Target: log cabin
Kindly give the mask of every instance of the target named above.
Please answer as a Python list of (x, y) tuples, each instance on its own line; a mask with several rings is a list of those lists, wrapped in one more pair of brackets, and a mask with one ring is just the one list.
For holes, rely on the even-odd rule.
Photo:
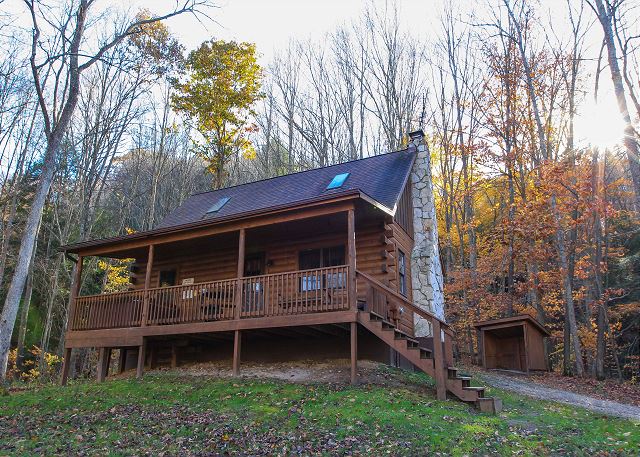
[[(445, 399), (447, 392), (488, 412), (500, 408), (499, 399), (485, 397), (483, 387), (471, 387), (469, 377), (459, 375), (453, 364), (452, 331), (444, 320), (442, 277), (437, 246), (437, 231), (429, 157), (422, 130), (411, 133), (409, 145), (401, 150), (339, 164), (193, 195), (152, 230), (109, 238), (84, 241), (60, 248), (77, 262), (71, 296), (61, 383), (67, 382), (71, 352), (74, 348), (95, 348), (100, 352), (96, 378), (102, 382), (108, 372), (112, 349), (120, 349), (120, 369), (135, 368), (140, 378), (145, 368), (165, 363), (173, 367), (193, 361), (230, 359), (234, 375), (240, 374), (241, 360), (350, 359), (351, 383), (358, 382), (357, 359), (368, 359), (420, 369), (435, 379), (438, 398)], [(83, 263), (90, 256), (131, 260), (130, 290), (86, 296), (79, 294)]]

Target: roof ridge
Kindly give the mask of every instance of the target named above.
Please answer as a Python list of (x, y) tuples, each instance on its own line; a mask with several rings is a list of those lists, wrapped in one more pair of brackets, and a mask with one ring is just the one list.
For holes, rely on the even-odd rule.
[(215, 189), (207, 191), (197, 192), (189, 195), (190, 197), (231, 189), (243, 186), (271, 180), (287, 176), (291, 176), (334, 167), (351, 163), (363, 161), (383, 156), (404, 152), (408, 151), (408, 146), (407, 148), (390, 151), (384, 153), (351, 160), (321, 167), (308, 169), (271, 177), (225, 187), (219, 189)]

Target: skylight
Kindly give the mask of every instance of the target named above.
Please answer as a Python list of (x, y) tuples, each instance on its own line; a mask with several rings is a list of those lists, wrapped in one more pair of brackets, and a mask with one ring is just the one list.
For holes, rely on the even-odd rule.
[(207, 212), (207, 214), (210, 214), (218, 212), (230, 199), (230, 197), (221, 197)]
[(343, 173), (335, 176), (326, 188), (327, 190), (334, 189), (342, 187), (347, 178), (349, 177), (350, 173)]

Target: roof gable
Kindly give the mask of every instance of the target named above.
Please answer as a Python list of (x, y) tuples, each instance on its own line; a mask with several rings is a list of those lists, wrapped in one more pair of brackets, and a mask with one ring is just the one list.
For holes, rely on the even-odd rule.
[[(183, 204), (168, 215), (156, 228), (166, 228), (188, 224), (206, 220), (213, 220), (264, 210), (275, 207), (294, 205), (299, 202), (326, 197), (328, 199), (336, 194), (351, 191), (359, 191), (390, 210), (394, 210), (406, 183), (415, 157), (415, 151), (403, 150), (326, 167), (291, 174), (193, 195), (187, 198)], [(341, 186), (333, 189), (326, 189), (330, 182), (338, 175), (346, 173), (350, 174)], [(228, 198), (227, 202), (215, 212), (208, 212), (216, 203)]]

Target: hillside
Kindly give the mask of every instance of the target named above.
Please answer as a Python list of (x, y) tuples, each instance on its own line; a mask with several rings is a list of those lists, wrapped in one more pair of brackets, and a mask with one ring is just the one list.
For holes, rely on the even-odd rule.
[(6, 397), (0, 397), (0, 455), (216, 455), (241, 453), (245, 455), (422, 455), (436, 452), (442, 455), (632, 455), (640, 446), (640, 424), (606, 417), (550, 402), (538, 401), (496, 390), (490, 393), (502, 397), (506, 408), (498, 417), (482, 414), (457, 401), (437, 402), (426, 377), (380, 366), (375, 381), (355, 388), (339, 384), (298, 384), (275, 380), (238, 379), (232, 380), (176, 373), (152, 372), (142, 382), (127, 377), (101, 383), (75, 381), (65, 388), (54, 386), (13, 388)]

